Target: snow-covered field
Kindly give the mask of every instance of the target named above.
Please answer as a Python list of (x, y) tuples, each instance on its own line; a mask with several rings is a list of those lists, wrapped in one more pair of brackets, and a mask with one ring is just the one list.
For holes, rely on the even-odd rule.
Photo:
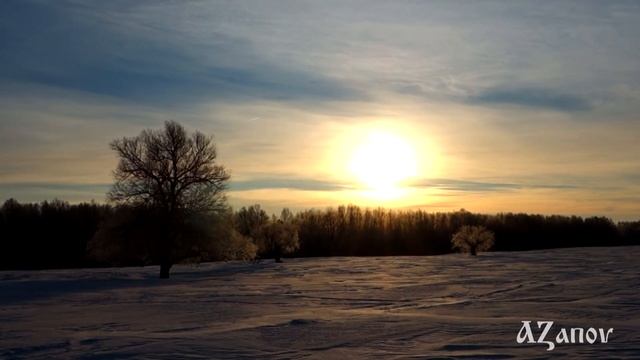
[[(259, 358), (311, 358), (334, 359), (359, 358), (542, 358), (547, 357), (640, 358), (640, 247), (621, 247), (482, 254), (476, 258), (460, 255), (424, 257), (286, 259), (284, 263), (220, 263), (176, 266), (170, 280), (156, 280), (158, 267), (104, 269), (0, 272), (0, 358), (162, 359)], [(547, 338), (554, 338), (561, 327), (614, 328), (607, 344), (560, 344), (551, 352), (542, 344), (518, 344), (515, 339), (523, 320), (552, 320), (556, 323)]]

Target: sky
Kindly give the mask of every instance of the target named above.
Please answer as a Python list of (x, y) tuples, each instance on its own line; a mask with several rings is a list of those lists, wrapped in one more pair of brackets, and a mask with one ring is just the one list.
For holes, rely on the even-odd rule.
[(518, 212), (551, 214), (602, 215), (618, 220), (640, 219), (640, 3), (632, 1), (558, 1), (554, 2), (498, 1), (54, 1), (7, 0), (0, 2), (0, 200), (38, 201), (55, 198), (71, 201), (104, 201), (117, 160), (108, 143), (119, 137), (136, 135), (145, 128), (161, 128), (166, 120), (177, 120), (190, 131), (197, 130), (214, 136), (221, 162), (232, 173), (228, 198), (233, 207), (259, 203), (274, 212), (283, 207), (301, 209), (353, 204), (434, 211), (468, 210), (481, 213)]

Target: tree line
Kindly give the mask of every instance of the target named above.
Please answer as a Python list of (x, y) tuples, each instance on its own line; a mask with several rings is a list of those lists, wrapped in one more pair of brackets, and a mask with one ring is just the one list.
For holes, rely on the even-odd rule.
[(495, 235), (494, 251), (512, 251), (585, 246), (608, 246), (640, 244), (640, 221), (615, 223), (607, 217), (587, 217), (551, 215), (547, 216), (518, 213), (502, 213), (494, 215), (472, 213), (463, 209), (455, 212), (440, 212), (432, 213), (421, 210), (411, 210), (405, 211), (379, 208), (371, 209), (351, 205), (321, 210), (309, 210), (299, 213), (296, 218), (299, 227), (300, 247), (296, 254), (300, 256), (368, 256), (391, 255), (432, 255), (452, 252), (452, 237), (464, 226), (482, 226), (492, 231)]
[[(342, 256), (433, 255), (453, 252), (451, 239), (464, 225), (483, 226), (495, 233), (494, 251), (511, 251), (586, 246), (640, 245), (640, 221), (615, 223), (606, 217), (589, 217), (503, 213), (494, 215), (476, 214), (463, 210), (445, 213), (432, 213), (421, 210), (404, 211), (378, 208), (363, 208), (353, 205), (324, 209), (314, 209), (293, 213), (285, 208), (279, 216), (268, 215), (258, 204), (233, 211), (228, 208), (207, 218), (190, 218), (190, 227), (200, 229), (187, 231), (179, 236), (188, 240), (189, 246), (178, 246), (182, 253), (174, 255), (178, 262), (195, 262), (220, 260), (293, 257)], [(154, 213), (132, 206), (91, 203), (71, 204), (57, 200), (23, 204), (11, 199), (4, 202), (0, 210), (0, 269), (32, 269), (110, 266), (135, 266), (159, 264), (162, 256), (156, 242), (162, 230)]]

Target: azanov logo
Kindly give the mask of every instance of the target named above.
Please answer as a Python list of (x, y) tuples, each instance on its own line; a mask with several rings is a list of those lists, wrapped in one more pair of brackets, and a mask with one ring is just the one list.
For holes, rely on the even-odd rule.
[(587, 328), (562, 328), (558, 331), (552, 331), (554, 321), (537, 321), (537, 328), (540, 332), (539, 336), (535, 339), (531, 324), (532, 321), (522, 321), (522, 326), (519, 331), (516, 339), (519, 344), (526, 343), (530, 343), (547, 344), (547, 351), (555, 350), (556, 344), (585, 344), (583, 343), (593, 344), (599, 341), (601, 343), (607, 343), (610, 335), (614, 331), (613, 327), (606, 330), (602, 328), (595, 328), (591, 327)]

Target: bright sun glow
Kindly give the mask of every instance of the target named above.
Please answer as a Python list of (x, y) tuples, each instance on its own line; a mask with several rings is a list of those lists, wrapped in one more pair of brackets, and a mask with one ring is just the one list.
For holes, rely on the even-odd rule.
[(350, 172), (366, 187), (368, 196), (383, 199), (397, 198), (405, 193), (402, 182), (418, 175), (418, 164), (415, 150), (408, 140), (390, 132), (380, 131), (372, 131), (354, 149), (349, 166)]

